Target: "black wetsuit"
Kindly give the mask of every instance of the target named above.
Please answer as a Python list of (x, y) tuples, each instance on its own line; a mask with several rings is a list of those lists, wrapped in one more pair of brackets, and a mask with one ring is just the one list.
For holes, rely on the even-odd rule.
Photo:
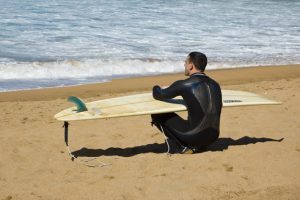
[(220, 117), (222, 106), (222, 96), (220, 87), (218, 83), (204, 74), (200, 73), (192, 74), (188, 79), (174, 82), (171, 86), (165, 89), (161, 89), (158, 85), (153, 87), (153, 97), (158, 100), (165, 100), (173, 98), (177, 96), (182, 96), (188, 111), (188, 120), (183, 119), (175, 113), (155, 114), (151, 115), (153, 124), (159, 129), (163, 128), (163, 130), (167, 137), (185, 147), (200, 149), (204, 148), (218, 139), (219, 135)]

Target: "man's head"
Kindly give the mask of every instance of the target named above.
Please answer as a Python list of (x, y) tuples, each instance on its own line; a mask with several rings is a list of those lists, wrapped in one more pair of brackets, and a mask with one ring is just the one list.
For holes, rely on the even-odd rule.
[(199, 72), (204, 72), (207, 64), (207, 59), (206, 55), (200, 52), (191, 52), (187, 57), (184, 64), (185, 68), (185, 75), (188, 76), (194, 73)]

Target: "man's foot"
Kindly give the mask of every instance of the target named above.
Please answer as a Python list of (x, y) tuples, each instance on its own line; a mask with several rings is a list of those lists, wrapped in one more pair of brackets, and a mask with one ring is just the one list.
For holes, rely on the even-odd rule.
[(193, 154), (195, 151), (195, 149), (192, 149), (188, 147), (184, 147), (181, 151), (181, 154)]
[(180, 148), (177, 143), (172, 140), (169, 138), (168, 139), (167, 137), (166, 142), (168, 146), (168, 150), (167, 153), (174, 154), (179, 152), (180, 150)]

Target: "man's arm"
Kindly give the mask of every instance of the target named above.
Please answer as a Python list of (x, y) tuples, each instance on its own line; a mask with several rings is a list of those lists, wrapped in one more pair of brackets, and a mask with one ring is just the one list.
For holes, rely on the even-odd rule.
[(160, 86), (156, 85), (153, 88), (153, 95), (154, 99), (158, 100), (162, 100), (169, 99), (173, 98), (179, 95), (183, 84), (182, 85), (182, 81), (177, 81), (167, 88), (163, 89)]

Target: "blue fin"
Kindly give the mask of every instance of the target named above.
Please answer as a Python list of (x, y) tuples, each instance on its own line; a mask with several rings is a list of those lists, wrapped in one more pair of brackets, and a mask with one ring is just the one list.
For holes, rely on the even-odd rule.
[(75, 104), (77, 108), (76, 111), (79, 112), (83, 112), (88, 110), (85, 104), (82, 100), (77, 97), (73, 96), (69, 96), (68, 99), (68, 101), (73, 103)]

